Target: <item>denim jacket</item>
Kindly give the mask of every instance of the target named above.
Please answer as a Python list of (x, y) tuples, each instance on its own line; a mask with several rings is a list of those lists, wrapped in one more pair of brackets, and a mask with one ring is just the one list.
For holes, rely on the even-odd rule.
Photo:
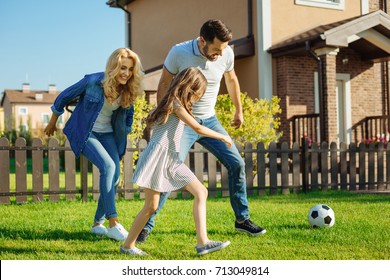
[[(104, 95), (101, 83), (104, 77), (104, 72), (87, 75), (77, 83), (67, 88), (59, 94), (51, 108), (54, 114), (60, 115), (64, 113), (64, 107), (73, 100), (78, 98), (78, 102), (73, 112), (67, 122), (63, 130), (69, 141), (72, 149), (76, 156), (79, 157), (88, 139), (98, 115), (102, 108), (104, 103)], [(127, 143), (127, 134), (131, 132), (134, 114), (134, 107), (132, 104), (129, 108), (125, 108), (120, 107), (113, 112), (111, 122), (120, 158), (124, 155)]]

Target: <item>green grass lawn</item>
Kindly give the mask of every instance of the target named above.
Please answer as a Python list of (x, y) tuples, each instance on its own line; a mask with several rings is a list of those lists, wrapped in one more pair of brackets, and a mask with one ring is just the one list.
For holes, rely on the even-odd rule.
[[(156, 218), (156, 227), (146, 242), (138, 246), (150, 255), (143, 257), (133, 257), (118, 253), (121, 242), (114, 241), (106, 237), (98, 237), (89, 233), (97, 203), (93, 200), (86, 203), (79, 201), (46, 202), (21, 204), (0, 205), (0, 260), (114, 260), (140, 259), (153, 260), (390, 260), (390, 195), (360, 194), (345, 192), (322, 191), (317, 193), (249, 197), (251, 219), (268, 230), (264, 236), (253, 237), (234, 230), (234, 218), (228, 198), (209, 198), (207, 220), (209, 238), (216, 240), (231, 240), (231, 245), (224, 250), (200, 257), (196, 255), (194, 247), (196, 240), (192, 212), (192, 199), (171, 199)], [(307, 214), (311, 206), (320, 203), (328, 204), (335, 211), (336, 221), (334, 228), (315, 229), (310, 227), (307, 221)], [(135, 216), (143, 205), (143, 200), (126, 200), (120, 199), (117, 204), (120, 221), (125, 227), (129, 228)]]

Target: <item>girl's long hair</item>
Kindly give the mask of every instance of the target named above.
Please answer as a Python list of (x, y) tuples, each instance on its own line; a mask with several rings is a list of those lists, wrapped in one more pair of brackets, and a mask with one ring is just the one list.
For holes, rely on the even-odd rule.
[(149, 126), (155, 123), (164, 124), (167, 122), (169, 116), (172, 112), (174, 107), (174, 102), (180, 103), (179, 105), (183, 106), (188, 113), (193, 117), (192, 110), (192, 104), (200, 99), (203, 95), (206, 89), (207, 85), (207, 81), (203, 74), (202, 74), (200, 70), (194, 67), (189, 68), (185, 69), (178, 73), (172, 81), (164, 97), (155, 110), (150, 113), (146, 121)]
[[(137, 96), (141, 95), (143, 91), (142, 84), (142, 79), (144, 75), (141, 63), (139, 58), (137, 54), (127, 48), (119, 48), (112, 53), (108, 59), (106, 66), (106, 69), (103, 81), (102, 82), (103, 87), (105, 96), (111, 104), (121, 94), (121, 107), (126, 108), (133, 104)], [(130, 58), (133, 62), (133, 72), (132, 76), (125, 85), (121, 85), (116, 81), (116, 77), (120, 70), (122, 65), (122, 58)]]

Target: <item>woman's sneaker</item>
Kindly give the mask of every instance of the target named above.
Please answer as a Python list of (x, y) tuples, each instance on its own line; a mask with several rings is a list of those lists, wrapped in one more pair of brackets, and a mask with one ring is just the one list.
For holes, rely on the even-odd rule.
[(128, 234), (128, 232), (124, 229), (122, 225), (118, 223), (113, 227), (107, 229), (107, 235), (108, 237), (118, 241), (123, 241), (127, 238)]
[(101, 224), (100, 224), (96, 226), (92, 226), (91, 229), (91, 233), (93, 233), (93, 234), (102, 236), (107, 234), (107, 230), (106, 227)]
[(122, 246), (120, 246), (120, 252), (124, 254), (133, 255), (145, 256), (148, 255), (148, 254), (136, 247), (130, 248), (131, 249), (126, 249)]
[(242, 232), (245, 232), (253, 236), (261, 235), (265, 233), (266, 233), (266, 231), (265, 229), (261, 227), (256, 225), (254, 222), (249, 219), (248, 219), (241, 223), (235, 222), (235, 229)]
[(218, 241), (209, 241), (208, 243), (202, 246), (195, 246), (198, 255), (202, 255), (210, 253), (215, 251), (220, 250), (230, 245), (230, 241), (226, 241), (222, 242)]

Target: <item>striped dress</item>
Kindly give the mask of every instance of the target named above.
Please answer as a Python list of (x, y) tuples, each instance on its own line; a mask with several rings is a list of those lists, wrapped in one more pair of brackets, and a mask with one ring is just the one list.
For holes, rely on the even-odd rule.
[(167, 123), (163, 125), (157, 124), (153, 127), (153, 133), (150, 141), (138, 160), (136, 170), (131, 181), (141, 187), (148, 188), (160, 192), (168, 192), (180, 189), (196, 178), (192, 171), (179, 159), (180, 142), (185, 124), (174, 114), (171, 114), (168, 119)]

